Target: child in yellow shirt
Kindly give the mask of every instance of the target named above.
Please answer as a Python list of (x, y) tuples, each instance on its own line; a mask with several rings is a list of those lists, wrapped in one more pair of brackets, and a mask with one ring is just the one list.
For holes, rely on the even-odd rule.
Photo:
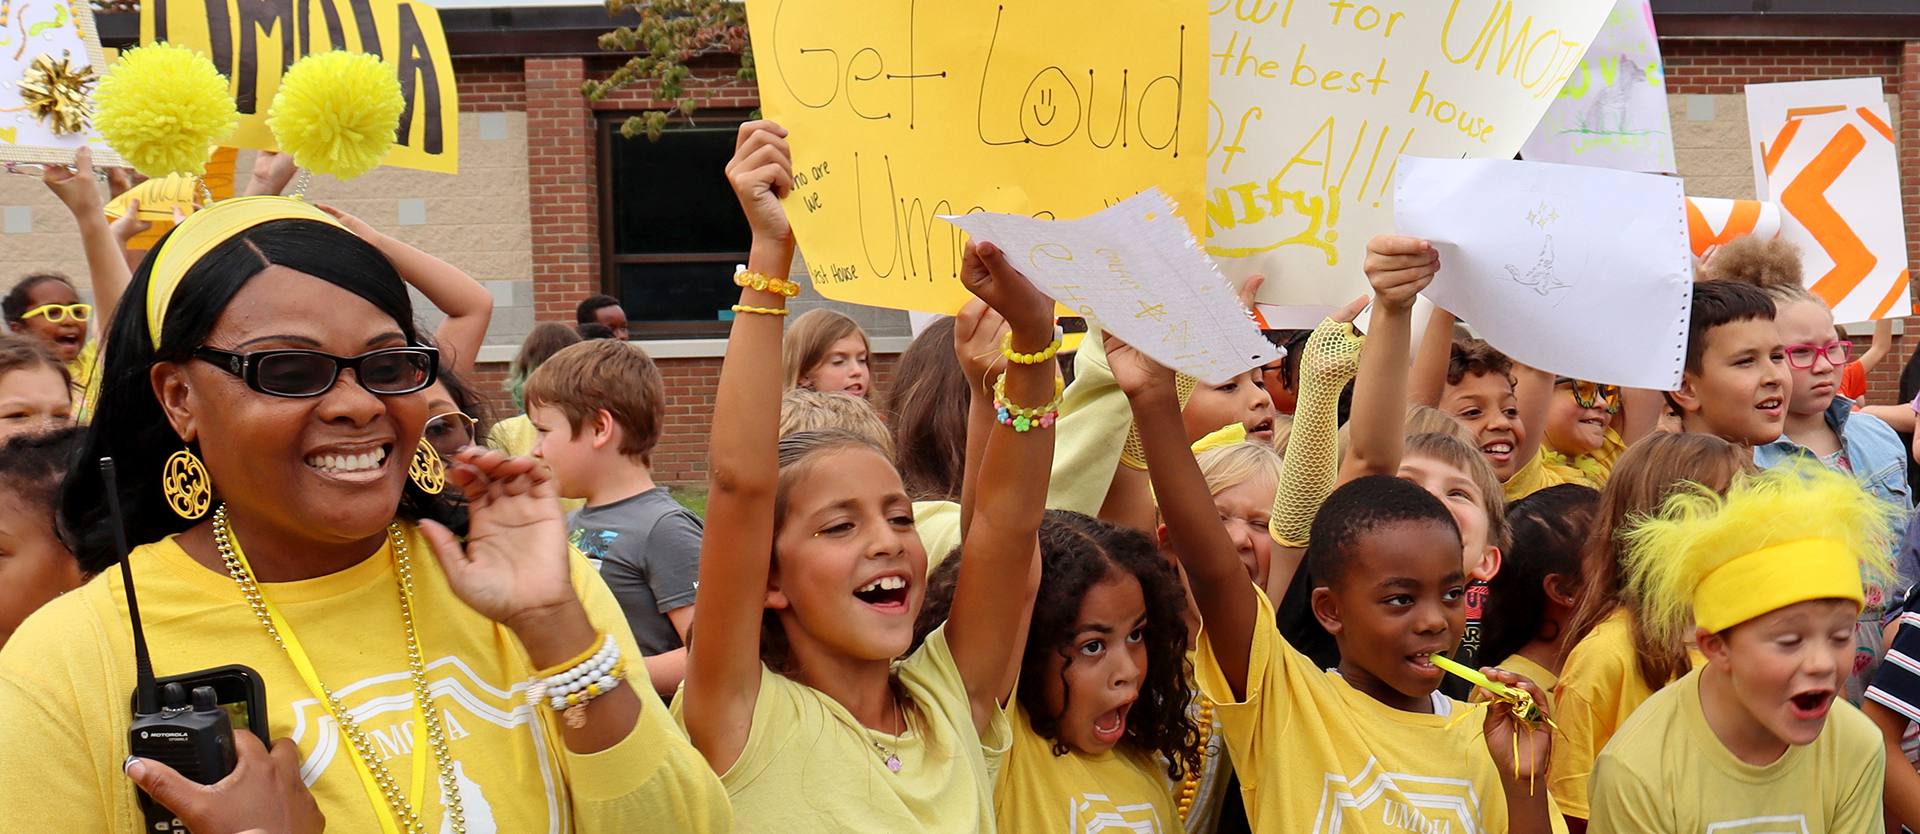
[(1861, 572), (1883, 576), (1895, 509), (1867, 495), (1850, 477), (1813, 466), (1780, 467), (1735, 485), (1724, 498), (1706, 489), (1669, 498), (1661, 514), (1630, 533), (1631, 588), (1655, 613), (1655, 627), (1669, 637), (1691, 631), (1708, 663), (1650, 697), (1615, 734), (1596, 762), (1591, 788), (1593, 813), (1589, 831), (1610, 832), (1796, 831), (1808, 834), (1860, 834), (1881, 830), (1885, 750), (1877, 727), (1843, 698), (1842, 680), (1852, 667), (1854, 622), (1865, 602)]
[[(1484, 720), (1450, 713), (1470, 707), (1436, 695), (1440, 673), (1428, 657), (1455, 649), (1463, 626), (1465, 577), (1459, 529), (1440, 500), (1401, 478), (1366, 477), (1334, 492), (1314, 523), (1307, 558), (1320, 587), (1313, 592), (1314, 608), (1340, 645), (1340, 671), (1321, 672), (1279, 638), (1270, 604), (1251, 582), (1222, 525), (1182, 432), (1172, 374), (1129, 349), (1113, 357), (1114, 373), (1131, 400), (1160, 506), (1204, 621), (1198, 675), (1202, 689), (1214, 701), (1236, 764), (1250, 821), (1255, 831), (1328, 831), (1480, 830), (1549, 831), (1549, 805), (1543, 783), (1528, 787), (1543, 772), (1550, 742), (1544, 726), (1535, 732), (1517, 728), (1504, 708), (1494, 708)], [(1516, 676), (1495, 670), (1496, 680), (1531, 688)], [(1386, 302), (1411, 305), (1412, 289)]]

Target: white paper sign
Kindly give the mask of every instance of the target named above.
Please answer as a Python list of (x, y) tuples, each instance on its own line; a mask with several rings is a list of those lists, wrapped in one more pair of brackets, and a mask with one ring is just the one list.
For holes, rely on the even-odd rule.
[(1691, 250), (1697, 257), (1707, 257), (1712, 249), (1742, 235), (1751, 234), (1767, 239), (1778, 237), (1782, 227), (1781, 212), (1778, 203), (1689, 196), (1685, 198)]
[(1688, 334), (1693, 270), (1680, 179), (1594, 167), (1505, 160), (1442, 160), (1401, 157), (1396, 182), (1396, 232), (1433, 241), (1441, 257), (1442, 269), (1423, 294), (1465, 321), (1495, 347), (1526, 365), (1582, 380), (1658, 390), (1674, 390), (1680, 383)]
[(1835, 111), (1885, 103), (1879, 77), (1746, 85), (1745, 90), (1756, 200), (1778, 200), (1770, 191), (1767, 181), (1765, 157), (1768, 148), (1790, 118), (1812, 114), (1819, 111)]
[(1908, 256), (1896, 145), (1885, 103), (1875, 102), (1867, 106), (1790, 119), (1770, 143), (1767, 159), (1769, 188), (1782, 208), (1781, 237), (1800, 246), (1806, 287), (1827, 301), (1837, 322), (1846, 323), (1911, 315), (1912, 306), (1908, 289)]
[(1074, 220), (1046, 220), (1020, 215), (985, 212), (939, 217), (966, 231), (975, 240), (995, 243), (1040, 289), (1075, 314), (1086, 317), (1160, 363), (1215, 386), (1279, 356), (1240, 304), (1234, 288), (1201, 252), (1173, 203), (1155, 187), (1087, 217)]
[(1340, 307), (1368, 289), (1360, 266), (1368, 239), (1392, 229), (1391, 187), (1395, 157), (1404, 154), (1442, 158), (1512, 158), (1561, 89), (1614, 5), (1614, 0), (1453, 0), (1384, 4), (1274, 0), (1218, 0), (1210, 3), (1210, 118), (1206, 189), (1207, 250), (1233, 280), (1264, 274), (1260, 300), (1271, 304)]
[(82, 131), (57, 135), (49, 120), (37, 118), (27, 109), (19, 83), (42, 54), (56, 61), (66, 59), (65, 69), (77, 73), (88, 67), (96, 78), (105, 74), (107, 68), (94, 25), (92, 13), (87, 3), (11, 3), (12, 19), (8, 19), (8, 2), (0, 0), (0, 75), (0, 161), (71, 164), (79, 146), (90, 146), (95, 170), (124, 164), (89, 122)]
[(1661, 57), (1648, 0), (1619, 0), (1582, 60), (1521, 150), (1527, 160), (1588, 165), (1646, 172), (1675, 172), (1671, 130)]

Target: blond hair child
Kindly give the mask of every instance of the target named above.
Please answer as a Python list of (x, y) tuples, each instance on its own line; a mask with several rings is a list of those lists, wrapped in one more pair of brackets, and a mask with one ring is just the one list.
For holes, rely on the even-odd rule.
[(842, 393), (858, 397), (866, 397), (871, 387), (871, 347), (865, 331), (850, 317), (836, 311), (822, 308), (808, 311), (794, 318), (784, 337), (782, 356), (785, 388), (801, 388), (827, 393)]

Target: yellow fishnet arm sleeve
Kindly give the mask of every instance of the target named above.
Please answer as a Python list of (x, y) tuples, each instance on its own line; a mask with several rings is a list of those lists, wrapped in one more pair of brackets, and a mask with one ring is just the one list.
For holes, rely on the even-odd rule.
[(1349, 324), (1326, 319), (1315, 330), (1304, 347), (1299, 369), (1299, 394), (1292, 428), (1268, 529), (1275, 542), (1284, 547), (1304, 547), (1308, 544), (1310, 525), (1319, 507), (1335, 487), (1339, 465), (1337, 450), (1338, 403), (1341, 392), (1358, 370), (1358, 359), (1365, 339)]

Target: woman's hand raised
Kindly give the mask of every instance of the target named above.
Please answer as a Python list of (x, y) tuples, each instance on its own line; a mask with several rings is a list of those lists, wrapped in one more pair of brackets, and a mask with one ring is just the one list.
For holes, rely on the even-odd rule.
[(454, 455), (446, 472), (449, 484), (462, 490), (469, 503), (469, 533), (464, 547), (446, 527), (427, 521), (419, 525), (441, 562), (454, 592), (466, 603), (487, 618), (519, 630), (518, 622), (531, 614), (580, 603), (571, 582), (566, 528), (549, 470), (543, 462), (531, 456), (514, 457), (484, 447), (467, 447)]

